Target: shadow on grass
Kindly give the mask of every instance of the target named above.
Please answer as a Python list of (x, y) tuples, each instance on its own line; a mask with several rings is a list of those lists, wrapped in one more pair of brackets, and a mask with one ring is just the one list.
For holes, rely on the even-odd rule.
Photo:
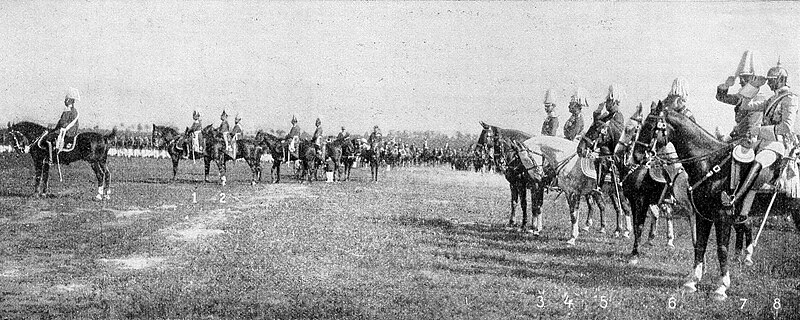
[[(650, 288), (673, 289), (682, 274), (666, 272), (659, 269), (625, 265), (626, 254), (579, 247), (566, 247), (561, 240), (542, 238), (534, 238), (529, 235), (508, 231), (502, 226), (494, 226), (474, 224), (462, 224), (439, 218), (426, 218), (401, 216), (394, 219), (396, 223), (407, 226), (439, 229), (447, 239), (439, 241), (432, 241), (431, 245), (450, 248), (473, 247), (476, 242), (489, 250), (472, 250), (436, 252), (433, 254), (449, 259), (448, 263), (439, 262), (434, 264), (436, 268), (463, 275), (488, 274), (503, 274), (519, 278), (546, 279), (561, 283), (569, 283), (588, 288), (595, 288), (600, 285), (629, 288)], [(527, 254), (546, 257), (547, 261), (533, 262), (519, 259), (517, 254)], [(464, 246), (467, 242), (473, 246)]]

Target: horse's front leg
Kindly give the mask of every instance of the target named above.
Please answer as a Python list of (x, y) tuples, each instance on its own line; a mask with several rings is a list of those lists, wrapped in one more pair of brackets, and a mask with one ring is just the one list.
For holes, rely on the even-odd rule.
[(528, 232), (528, 223), (527, 200), (527, 187), (523, 184), (518, 184), (516, 187), (518, 190), (520, 204), (522, 217), (522, 221), (520, 227), (520, 232)]
[(46, 164), (47, 163), (43, 161), (40, 163), (35, 163), (34, 166), (34, 172), (35, 170), (34, 179), (34, 195), (38, 197), (44, 195), (44, 192), (40, 193), (39, 191), (39, 187), (41, 183), (42, 179), (43, 168)]
[(204, 157), (204, 182), (209, 182), (208, 177), (210, 169), (210, 167), (211, 159), (207, 157)]
[(605, 201), (601, 193), (593, 192), (588, 195), (594, 200), (594, 202), (598, 209), (600, 218), (600, 228), (599, 233), (604, 234), (606, 233), (606, 227), (605, 218), (606, 206)]
[(50, 164), (46, 162), (44, 162), (42, 166), (41, 181), (41, 193), (42, 197), (47, 195), (47, 190), (49, 186), (49, 176)]
[(584, 195), (583, 197), (585, 201), (587, 209), (587, 215), (585, 223), (581, 230), (583, 230), (588, 232), (592, 226), (593, 225), (593, 221), (594, 209), (590, 202), (591, 196), (589, 195)]
[(541, 207), (543, 203), (543, 195), (544, 191), (541, 183), (533, 184), (533, 188), (531, 188), (531, 212), (533, 232), (533, 236), (539, 236), (542, 229)]
[(639, 256), (639, 247), (643, 231), (643, 229), (647, 216), (649, 209), (649, 205), (645, 203), (644, 198), (638, 198), (633, 200), (632, 207), (633, 223), (634, 239), (633, 248), (631, 253), (631, 257), (629, 261), (630, 264), (637, 264)]
[(104, 173), (103, 173), (99, 163), (95, 162), (91, 163), (91, 167), (94, 172), (96, 176), (97, 182), (98, 192), (94, 199), (100, 201), (103, 199), (104, 187)]
[(731, 286), (730, 274), (728, 266), (728, 249), (730, 240), (731, 224), (718, 222), (715, 225), (717, 248), (717, 253), (720, 273), (720, 277), (718, 281), (717, 288), (713, 293), (712, 297), (714, 300), (721, 301), (727, 298), (726, 290)]
[(694, 263), (693, 270), (689, 276), (689, 280), (684, 283), (683, 287), (686, 292), (696, 292), (697, 290), (696, 285), (702, 278), (704, 271), (704, 259), (707, 245), (713, 223), (702, 218), (698, 219), (695, 219), (697, 238), (694, 247)]
[(224, 155), (222, 155), (223, 158), (217, 160), (216, 163), (219, 173), (221, 183), (222, 187), (226, 185), (226, 162), (224, 158)]
[(576, 241), (579, 234), (579, 229), (578, 220), (580, 201), (580, 194), (574, 193), (576, 194), (568, 194), (568, 197), (567, 197), (570, 210), (571, 230), (571, 236), (567, 243), (568, 245), (573, 246), (576, 244)]
[(659, 218), (661, 211), (658, 206), (654, 205), (648, 205), (648, 210), (651, 214), (652, 218), (650, 227), (649, 232), (647, 246), (654, 246), (657, 235), (658, 224)]

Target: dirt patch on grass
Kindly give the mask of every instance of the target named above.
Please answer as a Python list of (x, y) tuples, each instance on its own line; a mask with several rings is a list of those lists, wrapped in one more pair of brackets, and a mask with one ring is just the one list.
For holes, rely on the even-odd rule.
[(129, 218), (152, 212), (150, 210), (135, 208), (134, 208), (127, 210), (123, 210), (107, 209), (105, 210), (110, 212), (118, 219)]
[(138, 255), (134, 255), (127, 258), (119, 259), (98, 259), (98, 261), (109, 264), (116, 265), (123, 269), (128, 269), (137, 270), (155, 267), (159, 265), (166, 260), (166, 258), (160, 257), (150, 257)]
[(60, 216), (75, 216), (75, 213), (65, 212), (56, 212), (54, 211), (44, 210), (42, 211), (34, 212), (30, 214), (24, 214), (22, 219), (17, 220), (16, 223), (25, 224), (30, 224), (41, 223), (49, 219)]
[(224, 233), (224, 230), (218, 229), (218, 226), (227, 220), (227, 215), (232, 214), (241, 213), (240, 211), (227, 209), (219, 209), (210, 212), (209, 214), (192, 218), (187, 222), (179, 224), (173, 227), (168, 228), (162, 231), (168, 239), (176, 241), (195, 241), (204, 237), (215, 236)]

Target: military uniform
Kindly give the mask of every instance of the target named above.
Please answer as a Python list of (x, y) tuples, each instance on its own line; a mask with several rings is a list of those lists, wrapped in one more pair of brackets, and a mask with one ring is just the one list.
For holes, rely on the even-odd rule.
[(555, 136), (559, 125), (559, 122), (557, 116), (548, 116), (545, 120), (542, 126), (541, 134), (543, 135), (550, 136)]
[(368, 142), (371, 147), (375, 147), (380, 148), (382, 147), (382, 134), (377, 126), (375, 126), (374, 130), (370, 135), (368, 139)]
[(579, 112), (577, 112), (572, 114), (565, 124), (563, 129), (564, 131), (564, 137), (569, 140), (574, 140), (578, 136), (583, 134), (584, 126), (584, 120), (582, 114)]
[(229, 124), (227, 120), (227, 115), (225, 111), (223, 111), (220, 118), (221, 122), (217, 130), (221, 133), (225, 143), (225, 148), (226, 152), (231, 153), (232, 149), (230, 141), (230, 128)]
[(349, 133), (344, 129), (346, 128), (342, 127), (342, 131), (337, 135), (337, 139), (345, 139), (349, 138)]
[(192, 147), (191, 149), (195, 152), (201, 153), (204, 152), (203, 138), (202, 133), (203, 128), (202, 125), (199, 112), (195, 111), (193, 114), (193, 118), (194, 120), (189, 130), (191, 134), (192, 142)]

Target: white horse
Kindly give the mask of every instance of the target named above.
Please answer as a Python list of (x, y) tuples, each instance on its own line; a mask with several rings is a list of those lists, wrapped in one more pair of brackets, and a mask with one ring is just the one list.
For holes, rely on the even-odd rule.
[[(592, 178), (590, 170), (594, 166), (581, 165), (581, 158), (577, 156), (577, 142), (554, 136), (537, 136), (525, 141), (525, 146), (535, 153), (541, 154), (547, 165), (556, 170), (557, 185), (566, 195), (570, 210), (571, 226), (570, 239), (566, 242), (570, 245), (575, 245), (579, 232), (578, 218), (580, 211), (580, 199), (585, 195), (590, 195), (596, 184), (596, 172)], [(630, 214), (625, 214), (625, 221), (627, 228), (625, 232), (626, 238), (632, 228), (632, 219)], [(604, 184), (604, 191), (610, 194), (614, 191), (614, 182)], [(604, 210), (604, 201), (598, 195), (595, 200), (600, 210)]]

